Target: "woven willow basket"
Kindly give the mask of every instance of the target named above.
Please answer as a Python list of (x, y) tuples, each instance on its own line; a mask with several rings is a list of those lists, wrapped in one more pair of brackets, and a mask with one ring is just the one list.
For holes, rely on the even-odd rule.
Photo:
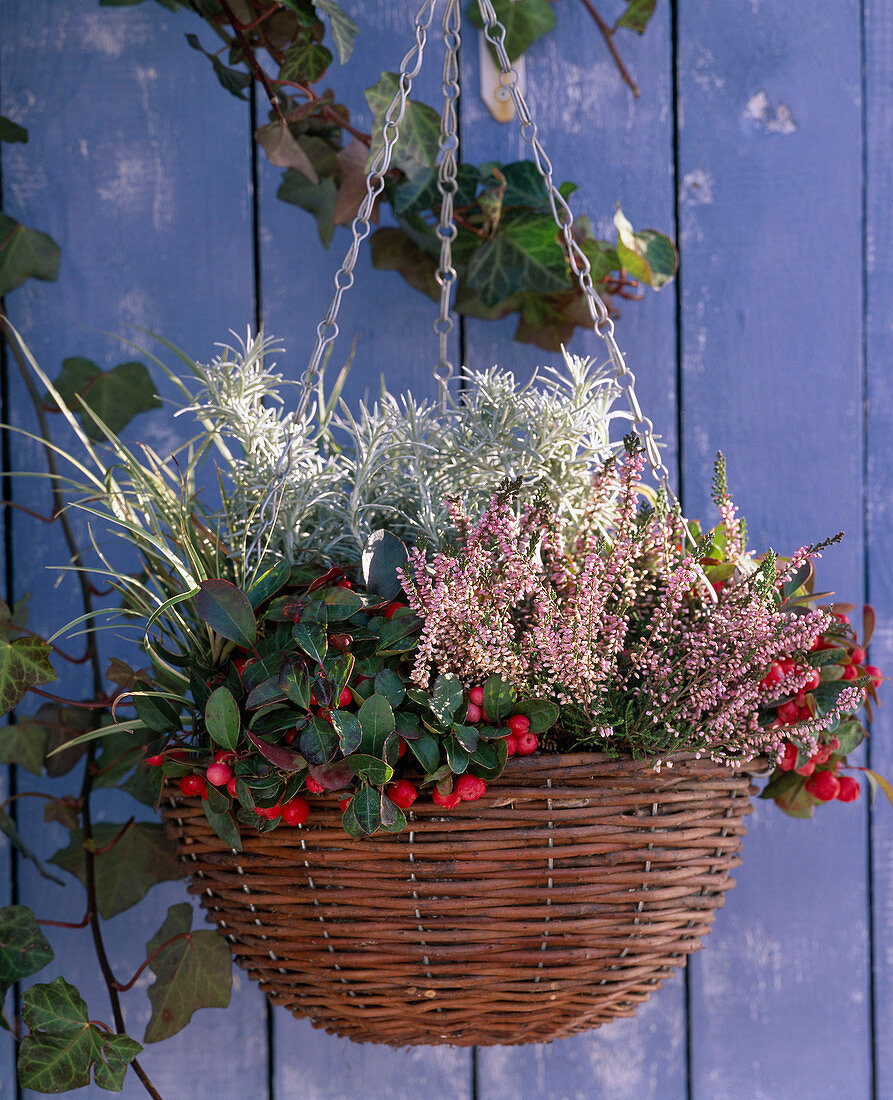
[(274, 1003), (338, 1035), (396, 1046), (423, 1044), (491, 1045), (551, 1041), (631, 1014), (699, 945), (733, 881), (728, 874), (739, 862), (744, 816), (750, 813), (751, 775), (681, 755), (658, 775), (643, 761), (579, 754), (512, 758), (481, 800), (444, 812), (423, 796), (408, 815), (411, 827), (402, 834), (353, 841), (342, 831), (337, 797), (314, 798), (307, 824), (244, 837), (244, 852), (233, 853), (213, 834), (197, 801), (167, 798), (163, 814), (203, 905), (231, 944), (234, 955)]

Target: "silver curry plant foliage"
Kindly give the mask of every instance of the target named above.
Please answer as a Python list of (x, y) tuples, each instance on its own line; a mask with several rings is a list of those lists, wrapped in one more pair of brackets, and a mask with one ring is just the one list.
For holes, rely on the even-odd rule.
[(617, 448), (610, 441), (612, 420), (629, 415), (612, 407), (621, 392), (606, 370), (591, 361), (564, 353), (564, 370), (546, 367), (526, 385), (519, 386), (512, 372), (495, 366), (485, 371), (464, 371), (462, 389), (451, 397), (445, 409), (407, 393), (396, 396), (383, 387), (376, 401), (361, 404), (355, 414), (338, 399), (343, 373), (327, 400), (321, 389), (302, 418), (288, 411), (288, 398), (295, 395), (295, 384), (285, 380), (268, 357), (280, 350), (273, 340), (251, 335), (222, 350), (211, 363), (193, 365), (199, 387), (179, 411), (197, 416), (205, 439), (220, 448), (230, 482), (227, 512), (229, 540), (280, 555), (293, 562), (313, 551), (355, 565), (371, 532), (385, 528), (411, 545), (420, 539), (439, 548), (452, 532), (448, 501), (460, 496), (472, 517), (481, 515), (502, 478), (521, 479), (527, 491), (544, 498), (572, 534), (586, 522), (594, 472)]

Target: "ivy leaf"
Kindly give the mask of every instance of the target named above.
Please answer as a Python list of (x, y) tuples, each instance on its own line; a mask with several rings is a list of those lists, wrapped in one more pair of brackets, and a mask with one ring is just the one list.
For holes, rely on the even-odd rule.
[(147, 990), (153, 1008), (143, 1039), (148, 1043), (161, 1041), (175, 1034), (187, 1025), (196, 1010), (207, 1007), (228, 1007), (231, 997), (232, 975), (232, 957), (226, 940), (214, 930), (191, 931), (193, 916), (192, 906), (187, 901), (170, 907), (165, 922), (145, 947), (149, 956), (173, 936), (188, 934), (165, 947), (149, 965), (157, 979)]
[(0, 714), (6, 714), (18, 704), (31, 687), (44, 685), (56, 680), (56, 674), (49, 659), (51, 648), (46, 642), (39, 638), (27, 636), (10, 641), (0, 635)]
[(357, 23), (333, 0), (312, 0), (314, 7), (328, 17), (332, 38), (337, 50), (340, 62), (343, 66), (351, 55), (358, 32)]
[(229, 68), (215, 55), (207, 51), (202, 47), (198, 38), (195, 34), (186, 34), (186, 39), (190, 47), (201, 53), (211, 61), (215, 73), (221, 85), (234, 96), (243, 100), (249, 98), (243, 93), (251, 85), (252, 79), (250, 74)]
[(494, 238), (481, 243), (469, 261), (466, 279), (468, 286), (477, 291), (485, 305), (494, 306), (517, 291), (548, 292), (567, 288), (568, 280), (564, 255), (557, 239), (557, 229), (550, 217), (534, 214), (518, 214), (503, 221), (501, 229)]
[(141, 1045), (124, 1034), (109, 1034), (90, 1022), (87, 1006), (76, 988), (60, 976), (49, 983), (33, 985), (23, 996), (22, 1019), (31, 1032), (22, 1039), (18, 1061), (19, 1085), (45, 1093), (59, 1093), (90, 1085), (90, 1069), (94, 1069), (96, 1085), (111, 1091), (121, 1091), (127, 1067), (142, 1049)]
[(337, 191), (335, 182), (330, 178), (321, 179), (318, 184), (314, 184), (290, 167), (285, 173), (276, 196), (283, 201), (297, 205), (315, 216), (319, 237), (325, 248), (330, 244), (334, 233), (334, 220)]
[(43, 725), (30, 719), (25, 719), (17, 724), (0, 728), (0, 763), (17, 765), (26, 768), (37, 776), (42, 773), (47, 741), (47, 731)]
[(12, 905), (0, 909), (0, 1007), (9, 988), (17, 981), (36, 973), (54, 959), (54, 953), (38, 924), (31, 909), (20, 905)]
[(622, 266), (636, 279), (656, 289), (660, 289), (674, 277), (678, 266), (678, 254), (674, 245), (668, 238), (653, 230), (646, 230), (634, 233), (631, 224), (618, 207), (613, 220), (618, 233), (617, 246), (617, 255)]
[(320, 80), (332, 63), (333, 56), (327, 47), (315, 41), (310, 33), (304, 32), (285, 52), (283, 63), (280, 69), (278, 80), (283, 81), (312, 84)]
[(195, 597), (196, 608), (200, 616), (215, 632), (245, 648), (253, 648), (257, 635), (257, 626), (253, 609), (247, 596), (231, 583), (220, 578), (200, 581), (200, 591)]
[[(392, 166), (400, 169), (411, 179), (416, 179), (421, 175), (425, 175), (435, 166), (438, 153), (440, 120), (437, 112), (431, 107), (409, 99), (406, 106), (406, 112), (400, 124), (398, 140), (393, 149)], [(382, 132), (385, 114), (399, 87), (399, 76), (392, 72), (383, 72), (379, 80), (363, 93), (373, 114), (372, 140), (370, 157), (374, 156), (382, 144)]]
[(366, 194), (366, 171), (365, 167), (370, 148), (356, 138), (352, 138), (349, 144), (336, 154), (336, 161), (341, 179), (338, 189), (334, 214), (335, 225), (349, 224), (356, 215)]
[[(550, 0), (493, 0), (493, 7), (498, 20), (505, 28), (505, 45), (510, 61), (514, 61), (524, 53), (532, 43), (552, 29), (556, 21)], [(474, 25), (480, 29), (484, 26), (476, 0), (471, 0), (466, 9), (466, 13)], [(491, 45), (491, 52), (495, 53)]]
[[(94, 825), (93, 840), (97, 852), (94, 861), (98, 907), (102, 919), (108, 919), (129, 908), (143, 898), (151, 887), (162, 881), (179, 879), (184, 874), (177, 861), (175, 848), (168, 838), (163, 825), (136, 821), (126, 826), (105, 822)], [(82, 830), (72, 830), (69, 845), (55, 854), (49, 861), (76, 876), (85, 885), (86, 877)]]
[(440, 290), (436, 279), (437, 261), (427, 253), (401, 229), (396, 227), (383, 227), (376, 230), (370, 238), (370, 244), (373, 267), (380, 270), (397, 271), (414, 288), (437, 300)]
[(592, 328), (592, 320), (584, 295), (576, 288), (563, 293), (551, 294), (525, 294), (521, 297), (519, 322), (513, 338), (518, 342), (529, 343), (548, 351), (559, 351), (571, 341), (575, 327)]
[(633, 30), (640, 34), (644, 33), (648, 23), (655, 12), (657, 0), (626, 0), (627, 8), (618, 20), (614, 28), (625, 27)]
[(263, 149), (270, 163), (277, 167), (294, 169), (314, 184), (319, 183), (319, 178), (308, 155), (293, 135), (285, 122), (274, 121), (256, 130), (254, 136)]
[(105, 372), (95, 363), (83, 357), (70, 357), (63, 360), (62, 371), (53, 384), (68, 407), (78, 414), (87, 437), (96, 442), (106, 439), (104, 433), (82, 408), (81, 400), (96, 414), (113, 433), (117, 434), (139, 413), (161, 407), (162, 403), (155, 393), (155, 386), (145, 366), (138, 362), (125, 362)]
[(55, 282), (58, 276), (60, 249), (54, 240), (46, 234), (29, 228), (0, 212), (0, 296), (21, 285), (28, 277)]
[(0, 142), (15, 143), (27, 143), (28, 139), (28, 130), (4, 116), (0, 116)]

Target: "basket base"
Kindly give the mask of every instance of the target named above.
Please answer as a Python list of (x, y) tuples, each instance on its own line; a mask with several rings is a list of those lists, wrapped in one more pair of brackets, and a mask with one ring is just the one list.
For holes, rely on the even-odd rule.
[(401, 835), (352, 840), (342, 832), (337, 797), (320, 797), (305, 826), (244, 837), (244, 851), (234, 854), (212, 833), (199, 804), (180, 799), (163, 810), (208, 916), (230, 940), (236, 961), (258, 982), (271, 1001), (333, 1034), (388, 1045), (510, 1045), (563, 1038), (633, 1013), (699, 947), (732, 880), (751, 800), (750, 775), (683, 756), (658, 775), (641, 761), (577, 754), (514, 759), (481, 801), (446, 812), (431, 804), (413, 807), (409, 829)]

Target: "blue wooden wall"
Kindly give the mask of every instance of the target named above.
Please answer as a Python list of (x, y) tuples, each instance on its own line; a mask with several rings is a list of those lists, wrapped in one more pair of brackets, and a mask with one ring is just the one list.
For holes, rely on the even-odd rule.
[[(822, 563), (822, 583), (856, 604), (870, 598), (881, 623), (869, 658), (893, 670), (893, 565), (891, 331), (891, 60), (893, 9), (876, 0), (816, 0), (806, 7), (779, 0), (663, 0), (644, 38), (627, 35), (622, 47), (643, 92), (636, 102), (620, 82), (581, 3), (556, 3), (558, 29), (528, 54), (529, 97), (558, 176), (581, 184), (577, 204), (606, 233), (618, 199), (635, 224), (673, 231), (681, 246), (682, 270), (677, 284), (628, 308), (617, 330), (680, 481), (687, 512), (706, 514), (711, 457), (721, 446), (755, 543), (789, 549), (842, 528), (848, 539)], [(391, 1051), (329, 1038), (265, 1004), (239, 971), (231, 1009), (205, 1011), (178, 1038), (145, 1052), (142, 1062), (166, 1100), (241, 1097), (506, 1098), (725, 1100), (893, 1097), (893, 807), (834, 804), (808, 823), (787, 820), (771, 805), (757, 804), (738, 880), (702, 953), (631, 1019), (548, 1047)], [(3, 209), (54, 235), (64, 255), (58, 284), (29, 284), (7, 297), (8, 312), (51, 375), (68, 355), (86, 355), (107, 366), (127, 356), (102, 332), (157, 331), (203, 359), (231, 327), (242, 332), (256, 315), (287, 344), (289, 372), (302, 370), (346, 240), (343, 230), (324, 252), (309, 218), (274, 199), (280, 173), (261, 162), (252, 192), (250, 109), (221, 92), (202, 58), (182, 41), (196, 21), (151, 3), (114, 10), (91, 0), (4, 0), (0, 7), (0, 111), (30, 128), (30, 144), (2, 148)], [(374, 273), (365, 257), (344, 312), (342, 355), (359, 339), (351, 395), (388, 381), (430, 389), (432, 306), (391, 273)], [(341, 96), (363, 118), (362, 91), (406, 49), (410, 4), (396, 0), (344, 0), (361, 27), (360, 49), (347, 74), (331, 73)], [(51, 586), (61, 547), (20, 515), (6, 515), (14, 592), (31, 591), (35, 628), (52, 628), (75, 605), (74, 594)], [(518, 132), (491, 122), (477, 94), (477, 36), (469, 29), (464, 48), (463, 140), (469, 160), (522, 156)], [(107, 926), (113, 967), (129, 976), (182, 885), (170, 883)], [(82, 895), (47, 884), (0, 845), (0, 905), (13, 898), (43, 914), (79, 919)], [(511, 324), (466, 323), (464, 357), (475, 368), (497, 361), (526, 373), (544, 354), (511, 342)], [(108, 1013), (84, 932), (54, 935), (59, 957), (49, 973), (63, 973), (83, 989), (95, 1017)], [(874, 767), (893, 776), (893, 699), (875, 722), (869, 757)], [(46, 838), (38, 799), (19, 801), (20, 826), (48, 855), (65, 837)], [(11, 1042), (0, 1032), (0, 1099), (16, 1097)], [(124, 998), (132, 1033), (141, 1036), (149, 1004), (139, 988)], [(11, 460), (17, 470), (39, 466), (37, 448), (16, 440)], [(24, 398), (12, 373), (6, 419), (26, 423)], [(428, 102), (438, 93), (440, 63), (433, 56), (419, 88)], [(168, 440), (169, 424), (144, 422), (139, 431), (160, 449)], [(17, 497), (41, 509), (44, 489), (16, 484)], [(595, 338), (578, 337), (574, 350), (600, 352)], [(133, 812), (122, 804), (102, 809), (111, 821)], [(620, 14), (620, 0), (600, 0), (605, 16)], [(32, 776), (18, 774), (18, 790), (39, 788)], [(133, 1078), (124, 1095), (145, 1095)]]

